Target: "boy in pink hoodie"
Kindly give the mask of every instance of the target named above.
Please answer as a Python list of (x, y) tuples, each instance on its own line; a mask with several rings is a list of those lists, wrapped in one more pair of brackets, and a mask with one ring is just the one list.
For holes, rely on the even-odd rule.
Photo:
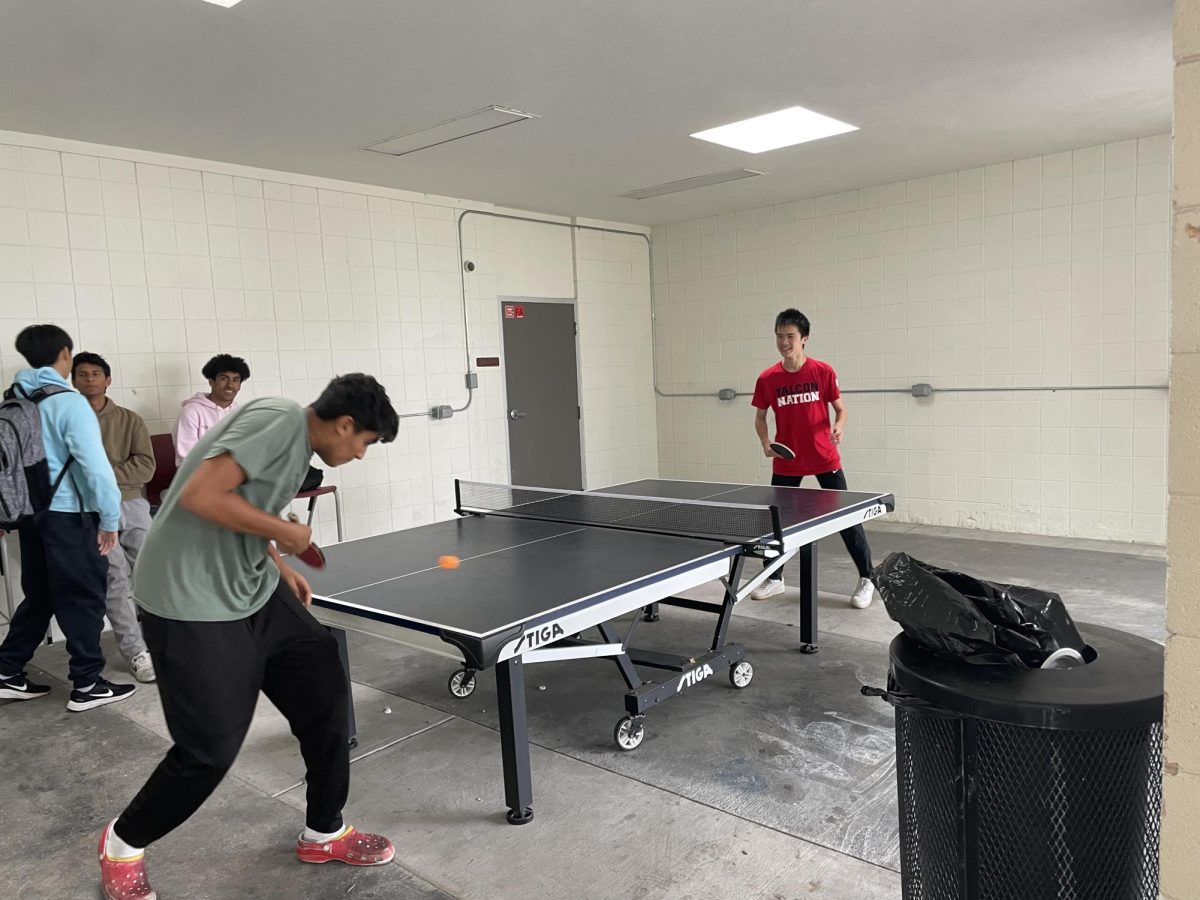
[(172, 433), (177, 465), (181, 465), (190, 450), (209, 429), (237, 407), (236, 398), (243, 383), (249, 379), (250, 371), (246, 362), (241, 358), (225, 354), (219, 354), (208, 361), (202, 369), (202, 374), (208, 381), (211, 391), (207, 393), (199, 392), (181, 404), (181, 412)]

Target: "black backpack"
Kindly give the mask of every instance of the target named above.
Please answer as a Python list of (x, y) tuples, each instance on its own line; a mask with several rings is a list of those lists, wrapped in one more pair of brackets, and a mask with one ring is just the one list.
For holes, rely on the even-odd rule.
[(300, 492), (304, 492), (316, 489), (322, 484), (324, 471), (310, 465), (300, 488)]
[(15, 384), (4, 393), (0, 408), (0, 530), (12, 530), (31, 521), (48, 507), (74, 461), (70, 455), (56, 479), (51, 485), (38, 405), (55, 394), (69, 392), (67, 387), (47, 386), (29, 393)]

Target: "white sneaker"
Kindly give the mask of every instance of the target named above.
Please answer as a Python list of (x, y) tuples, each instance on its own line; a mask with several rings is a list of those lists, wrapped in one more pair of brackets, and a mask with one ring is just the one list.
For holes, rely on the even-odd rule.
[(752, 600), (765, 600), (783, 594), (785, 590), (784, 580), (780, 579), (776, 580), (768, 578), (765, 582), (752, 592), (750, 596)]
[(869, 607), (872, 601), (874, 592), (874, 586), (869, 578), (860, 578), (857, 586), (850, 598), (851, 607), (858, 609), (863, 609)]
[(145, 683), (150, 683), (156, 681), (156, 675), (151, 657), (148, 651), (144, 651), (138, 654), (129, 661), (130, 670), (138, 682)]

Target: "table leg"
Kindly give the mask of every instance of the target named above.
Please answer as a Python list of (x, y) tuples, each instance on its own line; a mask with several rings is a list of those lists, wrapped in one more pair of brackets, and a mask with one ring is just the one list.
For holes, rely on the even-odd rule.
[(801, 618), (801, 652), (809, 654), (818, 652), (817, 642), (818, 620), (817, 576), (817, 544), (813, 542), (800, 549), (798, 554), (800, 562)]
[(520, 657), (497, 663), (496, 671), (505, 792), (505, 801), (508, 807), (507, 819), (510, 824), (524, 824), (532, 820), (532, 788), (523, 668)]

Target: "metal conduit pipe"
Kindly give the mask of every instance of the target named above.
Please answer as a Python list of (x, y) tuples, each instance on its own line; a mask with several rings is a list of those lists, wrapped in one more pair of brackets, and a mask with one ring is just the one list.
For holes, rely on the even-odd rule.
[[(1047, 391), (1051, 392), (1068, 391), (1083, 391), (1168, 390), (1168, 385), (1100, 385), (1094, 386), (1072, 385), (1046, 386), (977, 387), (932, 388), (933, 392), (940, 393), (954, 392), (959, 393), (988, 392), (1033, 391)], [(861, 393), (870, 393), (870, 390), (862, 390)]]
[[(534, 217), (480, 210), (465, 209), (461, 212), (457, 221), (457, 237), (460, 263), (459, 270), (467, 370), (466, 380), (468, 393), (467, 401), (460, 407), (453, 408), (452, 412), (463, 412), (470, 406), (476, 386), (473, 377), (468, 330), (465, 280), (467, 272), (463, 236), (463, 223), (468, 214), (508, 220), (563, 227), (571, 229), (573, 294), (566, 299), (578, 301), (578, 274), (575, 247), (575, 231), (583, 230), (639, 237), (645, 240), (650, 258), (650, 275), (651, 303), (653, 307), (653, 276), (652, 251), (649, 236), (640, 232), (596, 226), (580, 225), (573, 222), (556, 222)], [(657, 380), (655, 375), (655, 388), (657, 392)]]
[[(467, 215), (477, 215), (509, 220), (564, 227), (572, 229), (572, 263), (574, 295), (564, 299), (578, 300), (577, 261), (575, 251), (575, 231), (584, 230), (643, 238), (647, 245), (651, 310), (651, 324), (652, 346), (655, 342), (654, 289), (653, 270), (653, 247), (649, 235), (636, 231), (578, 224), (573, 222), (555, 222), (539, 218), (469, 209), (463, 211), (458, 218), (458, 242), (460, 258), (460, 276), (464, 323), (464, 339), (466, 340), (466, 316), (465, 261), (463, 253), (462, 223)], [(657, 360), (652, 348), (651, 358), (653, 387), (656, 395), (666, 397), (709, 397), (718, 396), (722, 399), (733, 399), (726, 394), (730, 389), (700, 393), (668, 393), (660, 389), (657, 376)], [(470, 404), (472, 388), (468, 387), (468, 402), (454, 412), (465, 410)], [(469, 370), (471, 361), (468, 346), (467, 361)]]
[[(575, 240), (576, 230), (584, 230), (643, 238), (647, 245), (651, 307), (651, 340), (655, 344), (654, 285), (653, 246), (649, 236), (641, 232), (597, 226), (580, 225), (573, 222), (556, 222), (534, 217), (480, 210), (465, 209), (457, 218), (457, 240), (460, 260), (459, 273), (467, 370), (466, 381), (468, 396), (464, 406), (453, 408), (453, 412), (463, 412), (470, 406), (476, 386), (470, 353), (466, 298), (466, 260), (464, 256), (463, 223), (468, 214), (508, 220), (571, 228), (573, 293), (569, 300), (578, 301), (578, 275)], [(917, 397), (930, 396), (935, 393), (963, 393), (1021, 391), (1051, 391), (1168, 390), (1168, 385), (1030, 386), (996, 387), (963, 387), (937, 388), (922, 384), (906, 388), (844, 389), (843, 394), (878, 394), (901, 393)], [(671, 398), (714, 398), (728, 400), (753, 394), (731, 388), (725, 388), (704, 392), (665, 392), (659, 386), (657, 374), (657, 359), (652, 347), (651, 357), (653, 386), (656, 395)], [(407, 415), (427, 415), (429, 413), (416, 413)]]
[[(1170, 387), (1164, 384), (1144, 385), (1099, 385), (1091, 386), (1069, 385), (1031, 386), (961, 387), (939, 388), (926, 384), (915, 384), (908, 388), (886, 388), (844, 389), (839, 392), (843, 395), (886, 394), (902, 394), (920, 398), (940, 393), (1025, 392), (1108, 391), (1130, 391), (1143, 390), (1164, 391)], [(662, 396), (683, 397), (699, 397), (710, 398), (717, 396), (723, 400), (747, 396), (752, 396), (752, 392), (741, 391), (725, 388), (717, 392), (665, 394)]]

